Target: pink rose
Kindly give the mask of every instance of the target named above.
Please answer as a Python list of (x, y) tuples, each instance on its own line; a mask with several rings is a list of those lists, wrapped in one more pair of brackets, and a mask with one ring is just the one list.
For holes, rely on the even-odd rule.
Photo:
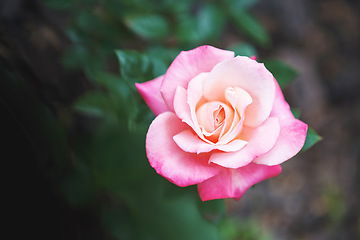
[(181, 52), (175, 59), (164, 75), (150, 81), (136, 85), (137, 89), (156, 117), (149, 128), (146, 139), (146, 148), (147, 156), (151, 165), (158, 173), (177, 185), (182, 187), (197, 184), (200, 197), (203, 201), (212, 199), (229, 198), (239, 199), (249, 187), (265, 179), (276, 176), (281, 172), (280, 164), (292, 157), (300, 151), (305, 141), (308, 125), (294, 118), (277, 82), (263, 64), (247, 57), (239, 56), (235, 57), (233, 52), (219, 49), (209, 46), (201, 46), (193, 50)]

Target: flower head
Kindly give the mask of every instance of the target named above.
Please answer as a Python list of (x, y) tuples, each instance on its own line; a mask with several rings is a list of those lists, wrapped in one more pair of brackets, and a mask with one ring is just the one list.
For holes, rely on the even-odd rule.
[(301, 121), (294, 118), (277, 82), (264, 65), (251, 58), (239, 56), (235, 57), (233, 52), (219, 49), (209, 46), (201, 46), (193, 50), (181, 52), (175, 59), (165, 74), (151, 81), (135, 85), (137, 89), (156, 116), (149, 128), (146, 140), (146, 146), (147, 156), (152, 167), (160, 174), (178, 186), (198, 185), (199, 194), (202, 200), (207, 200), (223, 198), (232, 198), (239, 199), (249, 187), (263, 180), (280, 174), (281, 170), (280, 164), (292, 157), (301, 150), (306, 138), (307, 125)]

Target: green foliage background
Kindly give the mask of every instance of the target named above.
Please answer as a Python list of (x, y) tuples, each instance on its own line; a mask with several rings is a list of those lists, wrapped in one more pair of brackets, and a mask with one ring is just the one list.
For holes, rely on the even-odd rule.
[[(56, 119), (36, 98), (33, 102), (40, 110), (33, 115), (42, 121), (39, 128), (50, 142), (56, 161), (53, 174), (61, 180), (54, 182), (54, 189), (74, 208), (88, 211), (99, 220), (105, 236), (109, 239), (180, 239), (214, 240), (219, 239), (271, 239), (270, 235), (259, 230), (254, 222), (245, 223), (238, 219), (226, 219), (224, 200), (218, 200), (203, 202), (199, 199), (196, 187), (179, 188), (157, 174), (150, 166), (146, 158), (145, 147), (145, 136), (148, 127), (154, 117), (135, 89), (134, 83), (148, 81), (164, 73), (171, 62), (180, 51), (194, 48), (200, 45), (207, 44), (232, 50), (238, 55), (252, 56), (257, 54), (256, 49), (266, 49), (271, 47), (271, 40), (259, 21), (251, 13), (251, 7), (258, 1), (254, 0), (223, 0), (219, 1), (163, 0), (156, 1), (136, 0), (45, 0), (47, 6), (65, 15), (66, 21), (65, 29), (72, 44), (63, 55), (62, 63), (69, 69), (81, 69), (92, 82), (94, 86), (93, 90), (87, 92), (76, 101), (71, 109), (64, 109), (63, 115)], [(283, 87), (290, 83), (297, 74), (290, 66), (278, 60), (269, 60), (264, 62)], [(320, 139), (315, 132), (311, 129), (306, 143), (306, 149)], [(79, 116), (85, 130), (81, 133), (70, 133)], [(238, 42), (230, 41), (230, 36), (237, 36)], [(80, 231), (78, 239), (86, 239)], [(92, 229), (88, 229), (87, 236), (91, 236)]]

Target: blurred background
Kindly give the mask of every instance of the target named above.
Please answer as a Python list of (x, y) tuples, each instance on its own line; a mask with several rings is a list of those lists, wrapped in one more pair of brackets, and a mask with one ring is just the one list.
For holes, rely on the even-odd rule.
[[(353, 0), (286, 1), (266, 0), (177, 1), (173, 0), (1, 0), (0, 8), (0, 99), (3, 172), (5, 233), (9, 233), (12, 239), (33, 236), (39, 239), (232, 239), (360, 239), (360, 58), (360, 2)], [(238, 202), (232, 199), (203, 202), (198, 198), (196, 187), (179, 188), (156, 174), (146, 159), (144, 141), (148, 126), (154, 117), (135, 90), (134, 83), (150, 80), (164, 73), (171, 62), (180, 51), (191, 49), (204, 44), (209, 44), (220, 48), (234, 50), (238, 55), (257, 56), (258, 62), (264, 62), (280, 83), (295, 115), (312, 127), (307, 143), (307, 148), (319, 140), (316, 132), (322, 137), (322, 141), (283, 164), (282, 175), (253, 186)]]

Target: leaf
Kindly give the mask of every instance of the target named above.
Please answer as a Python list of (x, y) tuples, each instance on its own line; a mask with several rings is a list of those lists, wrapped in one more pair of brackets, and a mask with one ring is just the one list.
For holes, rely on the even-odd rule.
[(266, 67), (274, 76), (282, 89), (284, 88), (294, 80), (298, 75), (297, 71), (293, 69), (290, 65), (287, 64), (282, 61), (273, 59), (275, 60), (269, 60), (264, 62), (264, 63)]
[(123, 96), (124, 100), (128, 100), (130, 97), (131, 93), (131, 89), (129, 85), (122, 79), (118, 76), (110, 73), (100, 71), (92, 74), (92, 76), (96, 81), (98, 83), (102, 85), (108, 89), (110, 91), (115, 94), (120, 94), (118, 95)]
[(124, 96), (108, 93), (97, 91), (93, 91), (84, 94), (74, 105), (75, 110), (79, 111), (92, 116), (96, 117), (105, 118), (112, 121), (116, 120), (123, 123), (127, 123), (130, 117), (134, 115), (136, 110), (134, 106), (133, 102), (131, 98), (126, 99)]
[(223, 28), (225, 21), (225, 17), (223, 12), (219, 8), (219, 7), (213, 4), (206, 4), (197, 12), (195, 16), (192, 16), (189, 12), (185, 12), (176, 16), (177, 23), (176, 34), (179, 41), (184, 44), (188, 47), (198, 45), (200, 45), (215, 39), (219, 36)]
[(180, 14), (177, 16), (176, 33), (177, 38), (180, 43), (193, 46), (198, 45), (200, 44), (200, 40), (198, 32), (196, 19), (188, 13), (183, 13), (185, 14)]
[(271, 234), (259, 225), (258, 223), (259, 222), (254, 219), (247, 219), (246, 221), (235, 218), (227, 218), (222, 221), (220, 225), (220, 229), (222, 237), (222, 239), (231, 240), (239, 240), (237, 239), (246, 240), (272, 240)]
[(120, 66), (120, 72), (122, 77), (129, 82), (135, 90), (134, 82), (142, 82), (153, 79), (155, 77), (153, 72), (154, 64), (149, 57), (138, 52), (133, 50), (114, 50), (118, 58)]
[(220, 33), (224, 25), (225, 20), (223, 12), (216, 6), (212, 4), (208, 4), (201, 8), (197, 15), (196, 22), (197, 20), (197, 31), (199, 39), (199, 41), (203, 42), (215, 39)]
[(240, 43), (235, 45), (234, 45), (229, 48), (231, 50), (235, 52), (235, 56), (246, 56), (250, 57), (258, 55), (257, 54), (256, 49), (251, 44), (245, 43)]
[(247, 10), (252, 7), (252, 6), (258, 2), (258, 0), (223, 0), (224, 4), (226, 4), (228, 8), (233, 8), (243, 10)]
[[(132, 130), (147, 127), (153, 118), (153, 114), (149, 110), (147, 106), (144, 110), (142, 107), (143, 105), (143, 100), (139, 100), (140, 96), (137, 92), (135, 85), (136, 82), (142, 82), (150, 80), (161, 75), (165, 73), (167, 67), (163, 60), (159, 57), (150, 56), (131, 50), (115, 50), (116, 54), (119, 60), (120, 66), (120, 70), (122, 78), (126, 80), (128, 84), (136, 94), (131, 97), (135, 98), (139, 97), (136, 106), (129, 109), (136, 110), (131, 113), (129, 120), (128, 125)], [(125, 103), (128, 102), (127, 99), (123, 99)]]
[(180, 1), (176, 0), (163, 0), (160, 6), (156, 6), (160, 9), (167, 12), (177, 14), (175, 13), (184, 12), (188, 12), (189, 10), (192, 6), (193, 0), (184, 0)]
[(305, 151), (321, 140), (322, 140), (322, 137), (317, 134), (310, 126), (308, 129), (308, 130), (306, 138), (305, 143), (301, 151)]
[(160, 15), (153, 14), (143, 15), (137, 14), (139, 15), (132, 15), (125, 17), (124, 21), (126, 26), (135, 33), (140, 36), (147, 39), (156, 39), (165, 38), (169, 33), (169, 27), (167, 22), (165, 18)]
[(181, 49), (170, 49), (166, 47), (162, 46), (149, 46), (149, 47), (146, 52), (148, 56), (152, 58), (155, 57), (161, 59), (168, 67), (171, 63), (181, 51)]
[(113, 107), (114, 109), (113, 103), (109, 97), (105, 93), (99, 92), (94, 92), (89, 92), (83, 95), (74, 105), (75, 110), (80, 111), (87, 114), (99, 117), (103, 117), (106, 115), (113, 113)]
[(223, 199), (218, 200), (204, 201), (206, 202), (201, 201), (198, 197), (198, 207), (200, 211), (200, 212), (204, 218), (205, 219), (211, 222), (217, 223), (224, 217), (225, 213), (225, 203)]
[(301, 113), (300, 109), (296, 108), (290, 108), (290, 109), (292, 113), (296, 119), (299, 119)]
[(219, 232), (216, 226), (204, 220), (199, 211), (194, 200), (191, 195), (183, 195), (176, 198), (163, 200), (163, 199), (157, 197), (158, 193), (154, 191), (156, 186), (147, 186), (147, 188), (151, 190), (139, 198), (135, 198), (130, 200), (133, 204), (132, 212), (141, 227), (141, 231), (142, 237), (138, 239), (161, 239), (184, 240), (182, 239), (193, 240), (203, 239), (210, 240), (220, 240)]
[(231, 18), (232, 18), (235, 23), (242, 31), (245, 34), (255, 41), (259, 45), (264, 47), (269, 45), (270, 43), (270, 37), (269, 37), (267, 32), (266, 31), (262, 26), (260, 22), (249, 13), (241, 9), (233, 8), (231, 8), (230, 13)]
[(161, 46), (150, 46), (146, 51), (146, 55), (152, 60), (154, 68), (153, 71), (154, 72), (154, 76), (159, 76), (164, 74), (173, 60), (174, 60), (181, 50), (175, 49), (171, 49)]
[(153, 71), (153, 75), (155, 76), (159, 76), (165, 74), (166, 70), (167, 72), (168, 65), (162, 60), (158, 57), (152, 57)]
[[(105, 191), (110, 197), (111, 201), (116, 203), (113, 209), (105, 210), (102, 215), (102, 220), (108, 231), (117, 239), (128, 236), (137, 239), (148, 239), (195, 240), (199, 239), (216, 240), (220, 238), (217, 227), (203, 218), (198, 208), (197, 199), (188, 191), (173, 185), (154, 171), (149, 165), (146, 159), (145, 146), (145, 132), (131, 132), (122, 126), (109, 124), (98, 129), (90, 144), (81, 144), (81, 148), (77, 150), (77, 158), (86, 159), (90, 166), (95, 185), (100, 193)], [(165, 196), (165, 190), (176, 190), (176, 197)], [(118, 230), (124, 228), (124, 232)], [(121, 226), (116, 227), (117, 223)]]

